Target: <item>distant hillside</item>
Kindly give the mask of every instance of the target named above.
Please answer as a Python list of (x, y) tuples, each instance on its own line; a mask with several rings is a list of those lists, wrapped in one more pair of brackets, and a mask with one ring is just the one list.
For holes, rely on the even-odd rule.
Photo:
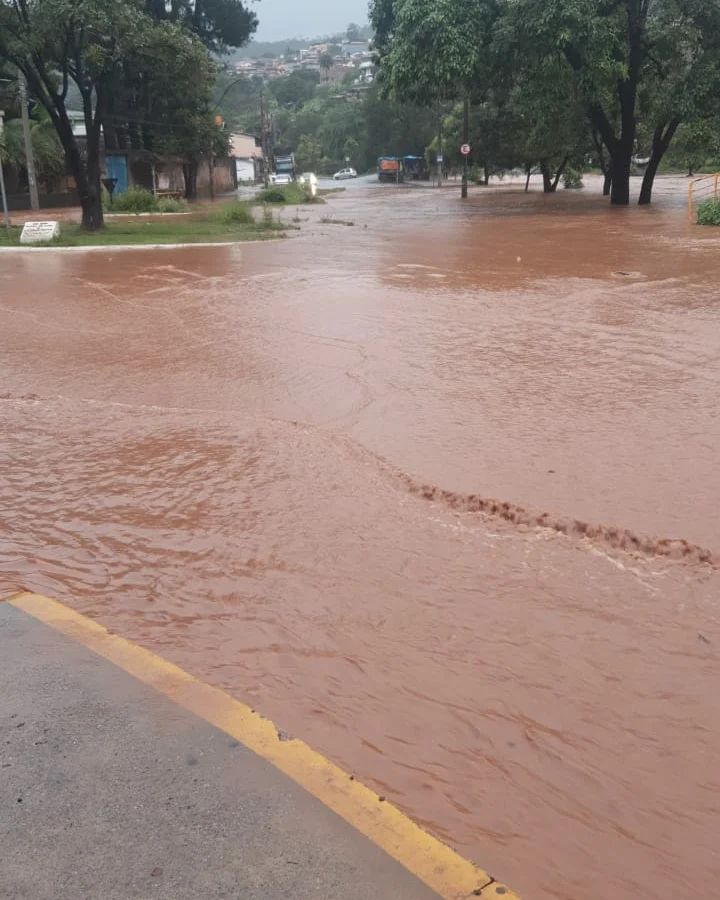
[[(245, 58), (277, 58), (285, 54), (287, 49), (294, 52), (307, 47), (311, 44), (324, 42), (333, 43), (341, 43), (345, 36), (343, 33), (310, 38), (301, 38), (297, 37), (285, 40), (265, 42), (261, 41), (252, 41), (246, 46), (231, 52), (225, 59), (230, 62)], [(372, 30), (369, 25), (360, 29), (362, 39), (370, 39), (372, 35)]]

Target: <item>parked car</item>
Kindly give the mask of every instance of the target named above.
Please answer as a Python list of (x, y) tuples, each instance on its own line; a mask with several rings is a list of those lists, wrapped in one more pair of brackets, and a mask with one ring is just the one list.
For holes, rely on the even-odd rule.
[(276, 173), (271, 176), (271, 180), (272, 184), (279, 185), (288, 185), (292, 183), (292, 179), (290, 175), (286, 173)]
[(333, 175), (333, 180), (340, 180), (356, 178), (357, 174), (356, 170), (350, 167), (341, 170), (337, 172)]

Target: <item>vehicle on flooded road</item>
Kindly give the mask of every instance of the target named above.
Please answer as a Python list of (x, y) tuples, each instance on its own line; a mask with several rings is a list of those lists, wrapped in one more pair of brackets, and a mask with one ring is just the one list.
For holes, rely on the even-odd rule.
[(398, 183), (404, 181), (404, 169), (402, 160), (397, 157), (380, 157), (377, 164), (378, 180), (381, 182), (393, 182)]
[(332, 176), (334, 180), (340, 180), (356, 178), (357, 176), (357, 171), (351, 167), (347, 167), (337, 172)]

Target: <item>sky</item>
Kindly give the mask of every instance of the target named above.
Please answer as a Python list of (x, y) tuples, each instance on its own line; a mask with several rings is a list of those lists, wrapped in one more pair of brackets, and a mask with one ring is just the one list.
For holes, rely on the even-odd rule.
[(295, 37), (313, 37), (343, 31), (351, 21), (363, 25), (368, 22), (368, 0), (259, 0), (249, 4), (259, 17), (259, 26), (255, 38), (261, 41), (272, 41)]

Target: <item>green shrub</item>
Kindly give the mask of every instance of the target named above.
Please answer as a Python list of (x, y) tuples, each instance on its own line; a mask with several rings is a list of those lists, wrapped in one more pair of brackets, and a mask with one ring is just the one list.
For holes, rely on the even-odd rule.
[(224, 206), (221, 211), (220, 216), (222, 220), (225, 224), (242, 225), (247, 225), (254, 224), (254, 220), (251, 212), (249, 208), (246, 204), (239, 202), (232, 202)]
[(704, 201), (699, 205), (697, 215), (697, 222), (701, 225), (705, 225), (720, 226), (720, 199), (715, 198), (711, 198)]
[(565, 171), (563, 177), (563, 184), (565, 189), (580, 189), (584, 187), (582, 171), (569, 167)]
[(273, 187), (261, 191), (257, 198), (261, 203), (286, 203), (287, 201), (286, 193), (282, 187)]
[(258, 203), (291, 204), (295, 205), (306, 202), (310, 202), (311, 198), (308, 197), (301, 186), (295, 182), (288, 185), (275, 185), (260, 192), (256, 198)]
[(173, 198), (162, 198), (157, 203), (157, 208), (160, 213), (178, 213), (187, 211), (188, 205), (185, 200)]
[(116, 195), (110, 208), (113, 212), (124, 213), (145, 213), (158, 211), (158, 202), (155, 196), (148, 191), (140, 188), (131, 188), (120, 194)]

